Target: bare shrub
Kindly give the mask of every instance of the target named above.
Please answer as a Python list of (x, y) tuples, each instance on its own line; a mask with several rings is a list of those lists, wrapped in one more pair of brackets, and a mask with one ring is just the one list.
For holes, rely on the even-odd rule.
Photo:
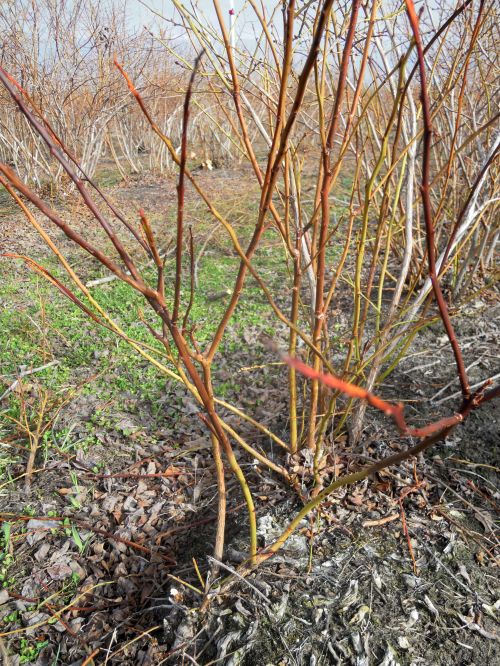
[[(415, 455), (442, 439), (474, 410), (500, 393), (488, 380), (472, 390), (446, 299), (459, 297), (465, 276), (480, 268), (487, 275), (498, 233), (492, 222), (498, 201), (498, 131), (487, 64), (497, 11), (494, 3), (463, 3), (448, 15), (417, 17), (412, 0), (406, 1), (406, 12), (383, 14), (379, 2), (365, 4), (354, 0), (341, 10), (330, 0), (300, 7), (292, 0), (284, 6), (282, 28), (250, 1), (260, 31), (257, 45), (234, 39), (217, 0), (213, 2), (218, 24), (213, 25), (177, 1), (178, 22), (186, 27), (198, 58), (182, 61), (190, 76), (178, 116), (181, 129), (179, 145), (157, 114), (158, 102), (151, 102), (127, 64), (115, 61), (146, 124), (178, 169), (175, 262), (175, 280), (167, 282), (159, 242), (145, 213), (138, 210), (139, 225), (120, 214), (72, 161), (66, 139), (38, 114), (23, 88), (3, 69), (0, 79), (33, 134), (77, 188), (83, 202), (109, 239), (109, 248), (96, 247), (22, 181), (9, 164), (0, 164), (2, 181), (61, 262), (74, 286), (70, 289), (32, 259), (22, 258), (97, 322), (117, 333), (168, 377), (183, 383), (200, 405), (200, 416), (210, 433), (219, 494), (216, 560), (223, 555), (226, 503), (225, 466), (229, 466), (240, 486), (248, 508), (251, 564), (259, 563), (277, 551), (304, 517), (336, 489), (358, 481), (379, 470)], [(211, 372), (221, 353), (221, 343), (250, 278), (257, 283), (276, 319), (287, 330), (286, 348), (289, 431), (285, 439), (217, 394)], [(407, 424), (401, 406), (381, 399), (371, 391), (397, 366), (415, 335), (430, 322), (441, 320), (454, 356), (462, 397), (453, 414), (418, 429)], [(213, 119), (224, 118), (225, 135), (252, 170), (260, 189), (250, 241), (245, 246), (238, 225), (222, 214), (186, 165), (199, 111)], [(186, 229), (184, 207), (188, 181), (218, 225), (227, 232), (239, 261), (227, 306), (210, 343), (202, 349), (191, 314), (195, 282), (194, 241)], [(140, 318), (163, 347), (161, 356), (125, 334), (90, 293), (23, 201), (23, 197), (113, 274), (141, 294), (155, 319)], [(359, 444), (366, 404), (392, 417), (403, 437), (414, 437), (417, 443), (368, 467), (326, 483), (320, 469), (336, 437), (349, 426), (353, 445)], [(273, 545), (258, 553), (253, 492), (233, 450), (237, 446), (296, 490), (305, 505)], [(259, 273), (255, 259), (264, 239), (272, 233), (281, 240), (288, 282), (273, 290)], [(282, 457), (251, 445), (224, 417), (223, 408), (254, 425), (281, 449)], [(124, 242), (130, 237), (156, 267), (155, 280), (148, 280)], [(340, 324), (348, 342), (343, 348), (331, 332), (340, 318), (341, 294), (350, 302), (349, 320)], [(121, 117), (123, 141), (130, 141), (139, 121)], [(300, 459), (310, 472), (301, 481), (292, 474), (291, 465)], [(119, 79), (111, 76), (106, 62), (106, 80), (115, 88)], [(442, 282), (452, 282), (447, 296)]]

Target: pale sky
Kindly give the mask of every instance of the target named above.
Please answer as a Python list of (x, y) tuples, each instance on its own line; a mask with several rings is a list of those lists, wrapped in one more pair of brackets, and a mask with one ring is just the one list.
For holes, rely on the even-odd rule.
[[(151, 27), (153, 31), (156, 26), (168, 27), (164, 21), (148, 9), (148, 7), (169, 19), (175, 17), (176, 12), (173, 0), (126, 0), (127, 12), (131, 24), (138, 29), (145, 25)], [(218, 0), (226, 18), (226, 23), (229, 28), (229, 9), (234, 6), (235, 13), (235, 27), (236, 41), (242, 41), (247, 45), (255, 43), (255, 36), (261, 34), (261, 26), (252, 9), (245, 0)], [(454, 0), (415, 0), (416, 8), (424, 7), (426, 17), (439, 24), (444, 16), (448, 16), (454, 5)], [(266, 12), (266, 18), (270, 18), (274, 11), (275, 34), (282, 34), (281, 0), (257, 0), (256, 4)], [(212, 0), (193, 0), (196, 11), (201, 13), (215, 26), (219, 26)], [(381, 14), (392, 13), (401, 3), (397, 0), (382, 0), (380, 7)], [(173, 30), (171, 34), (182, 42), (185, 38), (185, 32), (180, 26), (178, 30)], [(299, 0), (297, 7), (304, 6), (317, 5), (318, 0)], [(178, 0), (188, 8), (192, 8), (191, 0)], [(398, 24), (405, 25), (404, 17)]]
[[(156, 24), (161, 20), (146, 7), (151, 7), (154, 11), (158, 12), (168, 18), (172, 18), (175, 14), (175, 8), (172, 0), (132, 0), (128, 0), (128, 10), (131, 21), (137, 26)], [(243, 0), (233, 0), (236, 17), (236, 28), (237, 34), (252, 38), (254, 28), (258, 27), (258, 22), (253, 13), (252, 9)], [(217, 24), (217, 20), (212, 0), (197, 0), (196, 6), (212, 23)], [(261, 0), (258, 5), (263, 5), (269, 15), (278, 2), (274, 0)], [(231, 0), (219, 0), (225, 15), (229, 20), (229, 10), (231, 6)], [(190, 6), (190, 1), (183, 0), (183, 5)]]

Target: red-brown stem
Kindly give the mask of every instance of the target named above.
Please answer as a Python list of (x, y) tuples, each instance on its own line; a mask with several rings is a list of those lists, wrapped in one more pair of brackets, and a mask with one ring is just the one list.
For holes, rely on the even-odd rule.
[[(350, 397), (364, 400), (369, 404), (392, 418), (401, 434), (416, 437), (425, 437), (448, 427), (452, 427), (464, 420), (460, 412), (449, 416), (421, 428), (410, 428), (405, 421), (403, 405), (390, 403), (361, 387), (344, 381), (331, 374), (324, 374), (309, 366), (298, 359), (284, 355), (283, 359), (289, 366), (294, 368), (310, 379)], [(480, 402), (485, 400), (481, 397)]]
[(295, 5), (295, 0), (290, 0), (287, 10), (284, 39), (285, 45), (279, 92), (279, 96), (275, 120), (275, 129), (268, 157), (268, 166), (267, 171), (269, 172), (273, 165), (283, 125), (286, 108), (287, 86), (292, 64), (293, 36), (293, 29)]
[(417, 568), (413, 548), (410, 537), (407, 524), (406, 517), (403, 504), (403, 499), (400, 499), (399, 501), (401, 516), (402, 527), (407, 543), (412, 562), (414, 574), (417, 575)]
[[(343, 101), (346, 84), (349, 63), (361, 0), (353, 0), (349, 26), (345, 44), (342, 55), (342, 60), (338, 80), (336, 96), (322, 157), (323, 175), (323, 181), (321, 189), (321, 224), (318, 242), (315, 315), (313, 342), (316, 347), (320, 346), (321, 333), (324, 327), (326, 314), (324, 307), (325, 262), (329, 223), (329, 194), (332, 180), (331, 153), (338, 128), (341, 105)], [(317, 382), (312, 382), (310, 408), (311, 412), (308, 439), (308, 446), (312, 449), (316, 444), (316, 422), (319, 404), (319, 386)], [(321, 366), (321, 360), (316, 356), (314, 360), (315, 369), (319, 370)]]
[(319, 52), (321, 41), (329, 19), (331, 10), (333, 4), (333, 0), (325, 0), (318, 17), (310, 49), (301, 73), (298, 78), (296, 93), (291, 108), (288, 119), (281, 134), (278, 150), (271, 169), (267, 170), (262, 190), (261, 205), (261, 216), (265, 215), (269, 207), (283, 156), (288, 144), (288, 140), (294, 125), (305, 95), (308, 81), (311, 72), (315, 64)]
[(190, 268), (190, 290), (189, 301), (184, 314), (182, 326), (182, 333), (184, 334), (186, 329), (189, 318), (190, 313), (194, 302), (195, 282), (195, 261), (194, 240), (191, 226), (189, 229), (189, 246)]
[[(431, 47), (448, 28), (453, 23), (456, 18), (461, 15), (470, 4), (472, 4), (472, 0), (465, 0), (465, 2), (456, 9), (440, 27), (437, 31), (431, 38), (423, 50), (424, 56), (425, 56)], [(405, 85), (405, 89), (403, 94), (405, 97), (414, 76), (419, 67), (419, 62), (417, 62), (410, 71)], [(388, 75), (387, 80), (396, 72), (400, 65), (399, 62)]]
[(178, 199), (177, 212), (176, 264), (174, 292), (174, 299), (172, 315), (172, 322), (176, 325), (179, 315), (180, 300), (181, 294), (182, 272), (183, 238), (184, 210), (185, 192), (185, 175), (187, 159), (187, 151), (188, 129), (190, 110), (190, 103), (194, 81), (203, 52), (196, 57), (184, 100), (180, 161), (179, 170), (179, 178), (177, 188)]
[(430, 176), (431, 144), (433, 132), (426, 76), (424, 52), (419, 27), (419, 20), (412, 0), (405, 0), (409, 19), (416, 43), (421, 84), (421, 97), (424, 127), (423, 140), (422, 175), (421, 190), (425, 224), (429, 274), (442, 321), (449, 339), (454, 355), (463, 396), (466, 401), (470, 398), (470, 387), (460, 347), (456, 337), (445, 300), (443, 296), (436, 271), (435, 252), (435, 234), (429, 186)]

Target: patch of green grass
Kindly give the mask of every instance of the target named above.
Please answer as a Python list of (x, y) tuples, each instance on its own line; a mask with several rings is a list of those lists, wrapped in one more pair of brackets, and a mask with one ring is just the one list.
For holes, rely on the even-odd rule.
[[(98, 325), (47, 281), (23, 268), (2, 262), (0, 266), (3, 306), (0, 310), (0, 356), (2, 360), (0, 386), (0, 394), (13, 382), (21, 367), (37, 368), (55, 359), (58, 363), (36, 374), (33, 379), (52, 394), (62, 396), (73, 387), (84, 384), (80, 393), (98, 395), (100, 401), (122, 403), (124, 394), (155, 405), (158, 397), (164, 395), (171, 381), (110, 331)], [(238, 257), (217, 244), (209, 248), (199, 262), (198, 281), (189, 322), (201, 349), (205, 349), (212, 339), (227, 306), (240, 262)], [(260, 332), (272, 336), (276, 333), (276, 319), (265, 296), (253, 279), (249, 277), (220, 348), (220, 357), (216, 358), (215, 371), (223, 355), (229, 353), (235, 358), (250, 345), (244, 341), (244, 333), (250, 331), (250, 337), (256, 338)], [(161, 353), (162, 347), (140, 320), (137, 314), (140, 308), (151, 325), (159, 327), (158, 321), (141, 296), (118, 279), (92, 288), (92, 295), (132, 339), (146, 343)], [(275, 236), (269, 233), (269, 240), (255, 255), (254, 263), (265, 281), (279, 296), (287, 271), (283, 249)], [(46, 462), (54, 449), (72, 452), (74, 443), (68, 430), (54, 428), (47, 432), (41, 443), (41, 449)], [(159, 407), (164, 416), (171, 407), (169, 418), (176, 420), (183, 410), (182, 397), (169, 390), (169, 401)], [(89, 423), (89, 437), (78, 440), (78, 448), (86, 450), (97, 442), (93, 433), (96, 426), (110, 432), (115, 426), (111, 419), (105, 423)], [(221, 396), (228, 397), (241, 389), (238, 382), (214, 374), (217, 390)], [(72, 286), (55, 258), (50, 256), (41, 263), (55, 276), (68, 286)], [(175, 266), (171, 258), (165, 266), (167, 300), (172, 298)], [(12, 392), (7, 403), (8, 415), (19, 416), (18, 396)], [(187, 280), (181, 303), (185, 309), (189, 296), (189, 286)], [(154, 285), (155, 277), (153, 269), (147, 268), (144, 275)], [(87, 280), (104, 275), (100, 266), (95, 275), (87, 276)], [(222, 291), (228, 292), (220, 298), (213, 298)], [(8, 465), (0, 471), (8, 476)]]
[(3, 522), (0, 532), (0, 585), (3, 587), (8, 587), (10, 582), (8, 576), (8, 570), (15, 560), (11, 552), (11, 523), (7, 522)]
[[(49, 328), (47, 333), (54, 355), (60, 362), (39, 376), (49, 386), (60, 386), (68, 382), (74, 368), (97, 368), (107, 370), (118, 360), (120, 372), (107, 377), (105, 383), (109, 388), (109, 380), (120, 391), (134, 387), (148, 393), (154, 386), (153, 377), (133, 351), (110, 332), (89, 320), (85, 314), (49, 284), (34, 276), (20, 289), (11, 283), (17, 278), (13, 272), (10, 281), (7, 276), (6, 300), (16, 305), (12, 309), (5, 307), (0, 313), (0, 351), (4, 360), (3, 373), (14, 375), (21, 365), (35, 367), (44, 363), (47, 350), (42, 350), (39, 330), (40, 304), (27, 300), (36, 293), (35, 287), (38, 280), (38, 290), (44, 300), (45, 318)], [(212, 338), (227, 305), (228, 298), (213, 299), (219, 291), (231, 288), (239, 265), (239, 258), (231, 256), (216, 257), (208, 254), (200, 262), (197, 288), (190, 318), (195, 327), (197, 339), (202, 346)], [(138, 309), (148, 310), (142, 297), (126, 284), (116, 280), (93, 289), (93, 295), (130, 337), (161, 349), (160, 345), (137, 318)], [(235, 314), (234, 324), (240, 328), (263, 325), (263, 316), (271, 313), (268, 303), (258, 287), (249, 279)], [(267, 271), (273, 280), (279, 279), (278, 270), (280, 248), (259, 256), (256, 261), (258, 268)], [(65, 275), (57, 264), (49, 260), (47, 268), (63, 281)], [(167, 287), (173, 276), (173, 261), (166, 265)], [(187, 302), (188, 294), (183, 293), (183, 301)], [(155, 318), (148, 316), (152, 324)]]
[(123, 179), (121, 174), (119, 170), (114, 166), (109, 166), (107, 167), (102, 167), (98, 169), (95, 175), (95, 180), (100, 187), (107, 188), (112, 187), (120, 183)]
[(25, 638), (21, 638), (19, 644), (19, 648), (17, 656), (19, 657), (19, 664), (30, 664), (35, 662), (43, 649), (49, 644), (49, 640), (34, 640)]

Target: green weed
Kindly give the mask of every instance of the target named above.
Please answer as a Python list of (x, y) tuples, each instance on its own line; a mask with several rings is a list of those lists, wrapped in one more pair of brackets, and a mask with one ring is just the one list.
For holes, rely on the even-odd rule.
[(5, 587), (9, 586), (8, 571), (14, 561), (14, 557), (12, 553), (11, 534), (11, 523), (7, 522), (3, 522), (0, 534), (0, 584)]
[(18, 655), (19, 659), (19, 664), (27, 664), (34, 663), (43, 649), (49, 644), (48, 640), (33, 640), (22, 638), (20, 640)]

